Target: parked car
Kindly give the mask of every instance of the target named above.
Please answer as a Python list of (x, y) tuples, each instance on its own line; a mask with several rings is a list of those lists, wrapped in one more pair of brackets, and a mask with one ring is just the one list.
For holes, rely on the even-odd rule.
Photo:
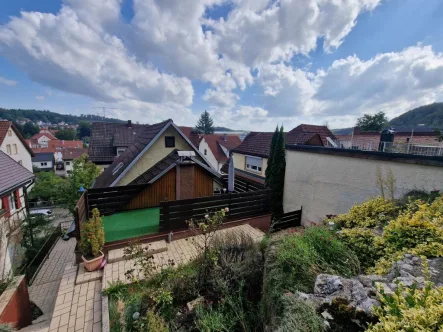
[(31, 216), (38, 216), (42, 215), (50, 218), (54, 216), (53, 213), (54, 212), (50, 209), (34, 209), (36, 210), (31, 210), (30, 213)]

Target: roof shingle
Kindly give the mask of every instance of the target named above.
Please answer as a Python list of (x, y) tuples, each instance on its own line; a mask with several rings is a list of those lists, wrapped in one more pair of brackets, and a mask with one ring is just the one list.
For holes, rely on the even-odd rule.
[(11, 191), (30, 181), (35, 177), (34, 174), (8, 156), (8, 155), (0, 151), (0, 169), (9, 171), (0, 172), (0, 196)]
[(238, 135), (227, 135), (213, 134), (211, 135), (203, 135), (203, 137), (207, 143), (217, 161), (220, 163), (224, 163), (229, 159), (226, 155), (221, 146), (222, 146), (229, 151), (237, 147), (242, 143)]

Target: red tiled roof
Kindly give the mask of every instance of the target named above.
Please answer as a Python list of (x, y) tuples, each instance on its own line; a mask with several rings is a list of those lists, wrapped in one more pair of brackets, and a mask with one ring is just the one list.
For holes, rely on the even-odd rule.
[(37, 140), (43, 136), (45, 136), (51, 140), (56, 140), (58, 139), (51, 134), (52, 133), (45, 132), (41, 132), (37, 134), (36, 134), (31, 137), (31, 139), (35, 139)]
[(42, 148), (34, 148), (31, 150), (35, 153), (55, 153), (56, 151), (55, 147), (44, 147)]
[(2, 144), (10, 127), (11, 127), (14, 132), (25, 147), (31, 155), (31, 157), (34, 156), (33, 152), (19, 131), (12, 122), (8, 121), (0, 121), (0, 145)]
[[(325, 145), (326, 137), (330, 137), (335, 140), (335, 137), (326, 126), (305, 125), (301, 125), (284, 134), (285, 138), (286, 144), (298, 144), (321, 145)], [(270, 154), (270, 146), (273, 134), (273, 132), (251, 132), (238, 147), (233, 149), (233, 151), (238, 153), (263, 157), (268, 158)]]
[(62, 151), (62, 159), (65, 160), (72, 160), (76, 159), (80, 157), (84, 154), (87, 154), (88, 150), (84, 148), (63, 148)]
[(198, 148), (203, 136), (194, 131), (193, 127), (179, 126), (179, 128), (182, 132), (191, 142), (196, 148)]
[(239, 136), (235, 135), (227, 135), (214, 134), (210, 135), (203, 135), (203, 137), (207, 143), (210, 149), (217, 161), (221, 163), (225, 163), (228, 159), (225, 153), (221, 147), (222, 146), (229, 151), (239, 146), (241, 143)]
[(48, 142), (48, 147), (53, 148), (83, 148), (83, 142), (79, 140), (70, 141), (68, 140), (51, 140), (49, 141)]

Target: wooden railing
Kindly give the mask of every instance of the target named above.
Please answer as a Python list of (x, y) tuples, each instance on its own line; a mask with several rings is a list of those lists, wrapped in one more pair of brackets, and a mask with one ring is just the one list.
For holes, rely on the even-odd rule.
[[(244, 178), (236, 177), (234, 183), (234, 192), (239, 193), (262, 190), (266, 187), (263, 185), (255, 181), (249, 180)], [(227, 187), (228, 179), (228, 175), (223, 175), (223, 180)]]
[(270, 213), (269, 200), (270, 194), (270, 190), (261, 190), (242, 193), (234, 193), (202, 198), (160, 202), (160, 232), (182, 230), (188, 228), (187, 221), (194, 218), (194, 220), (203, 219), (208, 212), (213, 212), (228, 207), (229, 211), (227, 215), (227, 221), (236, 220)]

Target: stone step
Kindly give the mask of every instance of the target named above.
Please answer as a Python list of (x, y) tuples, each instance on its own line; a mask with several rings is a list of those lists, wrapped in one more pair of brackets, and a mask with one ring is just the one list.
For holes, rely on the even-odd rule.
[(84, 263), (80, 263), (79, 266), (77, 273), (75, 284), (76, 285), (82, 284), (87, 282), (101, 280), (101, 279), (103, 275), (103, 271), (102, 269), (90, 272), (84, 269)]
[[(153, 255), (154, 254), (163, 252), (168, 250), (167, 244), (165, 240), (160, 240), (162, 241), (157, 241), (150, 243), (143, 243), (142, 246), (145, 247), (149, 246), (149, 253)], [(118, 249), (110, 250), (108, 253), (108, 264), (115, 263), (124, 260), (124, 248), (120, 248)]]

